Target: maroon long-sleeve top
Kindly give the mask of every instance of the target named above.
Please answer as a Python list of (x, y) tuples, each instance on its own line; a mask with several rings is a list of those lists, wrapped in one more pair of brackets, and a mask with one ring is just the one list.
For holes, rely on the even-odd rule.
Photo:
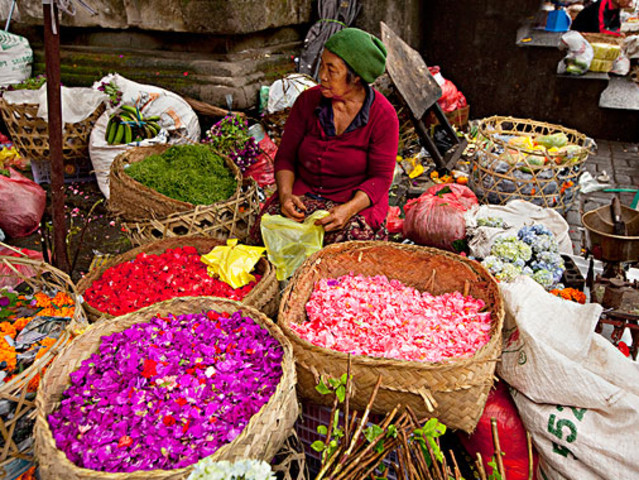
[(393, 177), (398, 146), (399, 126), (397, 115), (392, 105), (382, 94), (371, 89), (368, 94), (375, 93), (367, 115), (359, 115), (358, 128), (349, 128), (340, 135), (327, 135), (320, 121), (322, 96), (319, 87), (313, 87), (300, 94), (290, 112), (275, 160), (275, 171), (288, 170), (295, 172), (293, 194), (300, 195), (311, 193), (341, 203), (349, 201), (359, 189), (370, 198), (371, 205), (360, 212), (372, 228), (378, 229), (386, 217), (388, 210), (389, 192)]

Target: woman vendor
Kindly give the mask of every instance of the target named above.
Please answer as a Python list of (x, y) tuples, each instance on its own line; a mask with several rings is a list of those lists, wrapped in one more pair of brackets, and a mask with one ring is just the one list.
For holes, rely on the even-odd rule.
[(299, 222), (316, 210), (327, 210), (331, 214), (315, 222), (325, 228), (324, 244), (352, 240), (387, 240), (386, 218), (389, 206), (389, 190), (392, 182), (398, 146), (399, 124), (396, 112), (387, 99), (368, 85), (385, 71), (386, 49), (380, 40), (367, 32), (354, 28), (345, 28), (326, 41), (319, 72), (320, 84), (301, 93), (292, 108), (275, 159), (276, 192), (267, 202), (262, 213), (279, 214)]
[(572, 23), (571, 29), (579, 32), (596, 33), (602, 33), (619, 36), (621, 27), (620, 14), (621, 9), (630, 7), (633, 3), (633, 0), (600, 0), (585, 7), (576, 17)]

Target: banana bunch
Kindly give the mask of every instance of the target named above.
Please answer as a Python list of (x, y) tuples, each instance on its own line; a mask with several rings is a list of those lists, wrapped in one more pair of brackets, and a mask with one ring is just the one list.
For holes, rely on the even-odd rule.
[(153, 138), (157, 136), (161, 128), (157, 122), (160, 117), (158, 116), (143, 117), (139, 108), (128, 105), (121, 105), (119, 111), (111, 115), (108, 122), (106, 130), (105, 139), (109, 145), (126, 144)]

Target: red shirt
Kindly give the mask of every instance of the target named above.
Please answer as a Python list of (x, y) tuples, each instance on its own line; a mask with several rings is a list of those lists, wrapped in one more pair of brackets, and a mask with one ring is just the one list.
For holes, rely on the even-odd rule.
[(399, 138), (399, 124), (396, 112), (388, 100), (380, 92), (375, 92), (367, 122), (361, 126), (337, 136), (328, 136), (321, 126), (316, 110), (323, 98), (317, 86), (302, 92), (292, 108), (286, 123), (282, 139), (275, 158), (275, 171), (288, 170), (295, 172), (293, 195), (303, 195), (309, 192), (339, 203), (348, 202), (358, 189), (367, 194), (371, 202), (370, 206), (360, 212), (373, 229), (378, 229), (386, 217), (388, 210), (388, 195), (394, 174)]

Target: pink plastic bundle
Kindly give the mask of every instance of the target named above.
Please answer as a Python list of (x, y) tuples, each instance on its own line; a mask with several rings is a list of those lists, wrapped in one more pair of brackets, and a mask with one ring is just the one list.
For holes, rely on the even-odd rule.
[(466, 232), (465, 212), (473, 206), (478, 205), (478, 201), (475, 195), (468, 187), (458, 184), (439, 184), (431, 187), (418, 198), (407, 202), (404, 209), (406, 217), (403, 226), (403, 233), (405, 237), (410, 239), (420, 245), (430, 246), (455, 251), (454, 242), (465, 238)]
[(461, 358), (470, 357), (490, 340), (491, 313), (484, 311), (484, 301), (455, 292), (434, 296), (427, 292), (421, 293), (397, 280), (390, 280), (382, 275), (371, 277), (350, 274), (334, 279), (324, 279), (317, 281), (305, 309), (310, 320), (302, 324), (292, 324), (291, 328), (302, 338), (315, 345), (329, 349), (353, 354), (415, 361), (436, 362), (451, 358)]

